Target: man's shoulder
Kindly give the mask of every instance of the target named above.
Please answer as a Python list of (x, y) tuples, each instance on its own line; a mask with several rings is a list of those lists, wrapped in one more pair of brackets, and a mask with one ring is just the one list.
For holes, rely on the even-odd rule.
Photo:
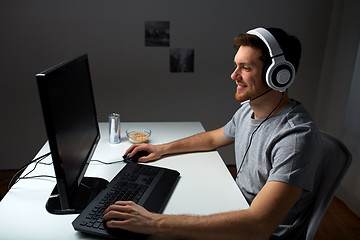
[(282, 114), (285, 120), (293, 127), (300, 125), (307, 124), (307, 125), (316, 126), (315, 122), (308, 111), (305, 108), (302, 103), (299, 102), (295, 100), (292, 100), (290, 104), (286, 107), (285, 111)]

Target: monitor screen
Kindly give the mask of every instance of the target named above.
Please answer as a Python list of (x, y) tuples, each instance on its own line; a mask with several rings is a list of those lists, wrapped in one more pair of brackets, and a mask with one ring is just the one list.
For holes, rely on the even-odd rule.
[(84, 206), (79, 206), (90, 200), (77, 200), (79, 194), (79, 189), (89, 162), (100, 138), (99, 128), (97, 118), (89, 67), (88, 58), (86, 54), (59, 64), (36, 75), (40, 98), (45, 124), (47, 134), (57, 182), (55, 189), (47, 204), (48, 211), (55, 213), (69, 213), (80, 211)]

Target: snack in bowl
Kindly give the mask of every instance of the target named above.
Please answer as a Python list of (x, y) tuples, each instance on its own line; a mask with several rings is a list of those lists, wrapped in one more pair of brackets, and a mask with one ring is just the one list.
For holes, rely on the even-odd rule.
[(128, 130), (127, 129), (126, 134), (130, 142), (135, 143), (142, 143), (146, 142), (149, 138), (151, 134), (151, 130), (149, 129), (138, 129), (133, 130)]

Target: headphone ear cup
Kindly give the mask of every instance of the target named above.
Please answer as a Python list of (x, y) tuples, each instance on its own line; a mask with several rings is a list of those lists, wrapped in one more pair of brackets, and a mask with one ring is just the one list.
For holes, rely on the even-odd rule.
[(256, 36), (264, 42), (269, 51), (270, 57), (271, 58), (268, 63), (264, 63), (263, 72), (263, 79), (269, 87), (277, 91), (284, 92), (291, 85), (295, 78), (295, 68), (290, 62), (286, 61), (284, 54), (280, 46), (275, 38), (269, 31), (261, 27), (248, 31), (247, 34)]
[(267, 85), (271, 88), (278, 91), (283, 92), (291, 85), (295, 78), (295, 69), (293, 65), (289, 62), (284, 59), (281, 59), (277, 61), (274, 59), (272, 59), (272, 63), (270, 65), (266, 70), (264, 67), (265, 73), (265, 77)]

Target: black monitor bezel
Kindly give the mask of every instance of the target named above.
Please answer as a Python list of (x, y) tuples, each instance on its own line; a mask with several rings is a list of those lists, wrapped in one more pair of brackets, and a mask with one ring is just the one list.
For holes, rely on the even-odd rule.
[[(58, 198), (60, 205), (60, 212), (56, 212), (57, 210), (53, 213), (58, 213), (70, 211), (77, 208), (74, 204), (75, 199), (82, 180), (83, 180), (84, 176), (92, 156), (100, 139), (100, 132), (98, 124), (95, 104), (93, 90), (90, 73), (89, 63), (87, 53), (63, 62), (52, 67), (36, 75), (38, 87), (46, 130), (54, 168), (57, 183), (56, 187)], [(82, 163), (75, 180), (73, 183), (68, 183), (66, 179), (64, 170), (61, 165), (59, 154), (58, 143), (56, 136), (56, 133), (54, 125), (54, 121), (52, 117), (49, 102), (49, 96), (46, 88), (53, 75), (59, 73), (65, 69), (73, 67), (81, 62), (86, 64), (88, 78), (90, 86), (90, 90), (92, 97), (92, 101), (91, 103), (93, 110), (96, 123), (96, 129), (97, 133), (91, 148), (86, 158)]]

